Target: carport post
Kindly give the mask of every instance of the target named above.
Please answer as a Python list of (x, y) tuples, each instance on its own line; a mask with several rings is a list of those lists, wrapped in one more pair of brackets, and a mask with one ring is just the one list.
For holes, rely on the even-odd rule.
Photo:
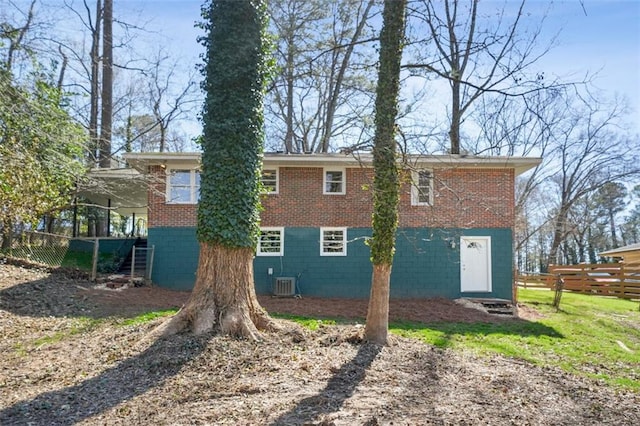
[(96, 280), (97, 270), (97, 266), (99, 254), (99, 239), (95, 238), (94, 242), (93, 259), (92, 269), (91, 276), (91, 281), (95, 281)]
[(111, 236), (111, 232), (110, 228), (111, 224), (111, 200), (109, 197), (107, 208), (108, 206), (107, 213), (107, 237), (109, 237)]

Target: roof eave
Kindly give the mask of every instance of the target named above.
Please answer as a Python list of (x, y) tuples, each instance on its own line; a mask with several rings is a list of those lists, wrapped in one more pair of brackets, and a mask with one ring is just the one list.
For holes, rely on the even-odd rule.
[[(521, 157), (480, 157), (464, 155), (410, 155), (405, 157), (405, 161), (416, 167), (430, 167), (434, 168), (453, 167), (486, 168), (514, 168), (516, 176), (536, 167), (542, 160), (541, 158)], [(358, 153), (344, 154), (340, 153), (318, 154), (300, 154), (266, 153), (263, 160), (266, 165), (282, 165), (306, 167), (333, 165), (371, 167), (373, 160), (372, 153)], [(189, 153), (129, 153), (124, 155), (125, 160), (133, 167), (144, 172), (147, 166), (156, 165), (163, 165), (181, 163), (188, 163), (199, 164), (202, 153), (196, 152)]]

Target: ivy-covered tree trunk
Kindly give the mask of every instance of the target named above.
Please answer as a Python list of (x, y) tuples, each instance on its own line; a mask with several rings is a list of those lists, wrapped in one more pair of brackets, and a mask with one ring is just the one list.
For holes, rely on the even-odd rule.
[(375, 132), (373, 153), (374, 175), (374, 193), (373, 236), (370, 243), (373, 268), (372, 283), (365, 328), (365, 340), (380, 344), (387, 344), (390, 283), (390, 278), (395, 248), (395, 238), (398, 220), (399, 181), (396, 159), (395, 124), (398, 108), (397, 101), (399, 90), (399, 83), (405, 21), (406, 0), (384, 0), (383, 25), (380, 38), (380, 60), (375, 107)]
[(255, 339), (259, 337), (259, 330), (274, 328), (274, 324), (257, 300), (254, 287), (253, 262), (258, 233), (260, 181), (264, 139), (263, 130), (263, 106), (264, 84), (268, 68), (266, 49), (266, 9), (264, 0), (214, 0), (202, 10), (207, 19), (206, 28), (209, 34), (204, 42), (208, 52), (204, 68), (206, 100), (203, 112), (203, 149), (197, 234), (200, 244), (200, 255), (195, 286), (189, 301), (164, 328), (164, 335), (187, 329), (197, 334), (212, 331)]

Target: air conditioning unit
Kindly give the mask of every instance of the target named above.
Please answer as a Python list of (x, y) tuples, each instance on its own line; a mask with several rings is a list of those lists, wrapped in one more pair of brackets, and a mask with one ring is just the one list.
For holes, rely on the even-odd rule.
[(273, 287), (273, 294), (276, 296), (291, 296), (295, 295), (295, 277), (276, 277)]

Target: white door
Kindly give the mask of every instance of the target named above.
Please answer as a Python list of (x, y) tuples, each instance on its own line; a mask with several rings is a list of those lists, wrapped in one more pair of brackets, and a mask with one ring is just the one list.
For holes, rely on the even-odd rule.
[(461, 237), (460, 243), (461, 285), (461, 292), (490, 292), (492, 289), (491, 274), (491, 237)]

